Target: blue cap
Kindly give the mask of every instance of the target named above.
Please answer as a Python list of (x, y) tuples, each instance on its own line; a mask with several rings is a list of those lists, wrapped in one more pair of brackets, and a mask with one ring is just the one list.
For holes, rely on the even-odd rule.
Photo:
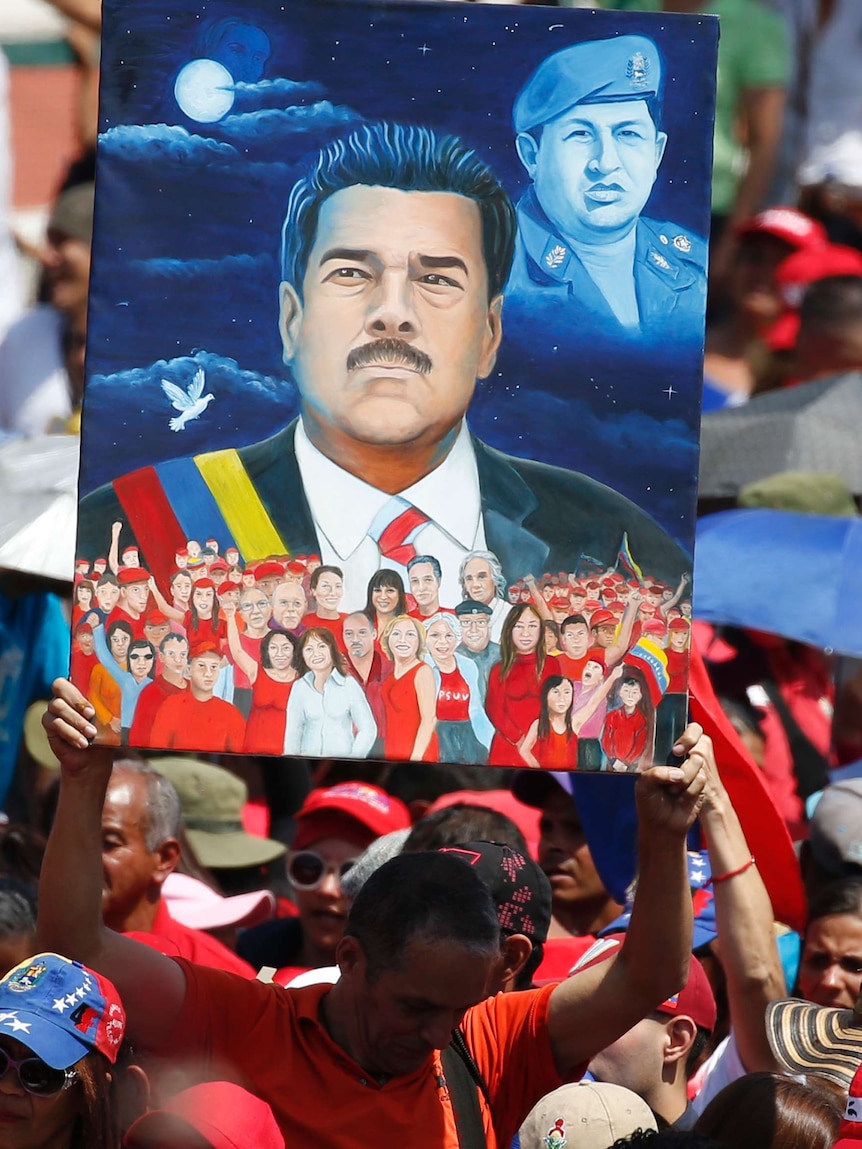
[(656, 96), (660, 89), (662, 66), (657, 47), (653, 41), (643, 36), (626, 35), (609, 39), (583, 42), (557, 52), (543, 61), (517, 97), (513, 110), (514, 128), (519, 134), (546, 123), (578, 104), (597, 104), (643, 100)]
[(18, 1040), (53, 1069), (67, 1069), (95, 1048), (114, 1063), (124, 1034), (125, 1013), (113, 983), (81, 964), (52, 953), (42, 953), (22, 962), (0, 980), (0, 1032)]
[(458, 603), (454, 609), (457, 616), (462, 617), (468, 615), (477, 615), (490, 616), (493, 612), (491, 607), (484, 603), (471, 599), (467, 599)]

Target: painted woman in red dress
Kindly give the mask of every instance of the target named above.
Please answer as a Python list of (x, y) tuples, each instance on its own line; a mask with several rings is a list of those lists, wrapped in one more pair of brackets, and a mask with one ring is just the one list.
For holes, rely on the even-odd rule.
[(291, 689), (298, 675), (295, 663), (297, 640), (285, 631), (273, 630), (262, 640), (260, 647), (260, 664), (254, 675), (251, 708), (246, 727), (244, 749), (245, 753), (281, 755), (284, 746), (287, 704)]
[(408, 615), (400, 615), (389, 621), (381, 640), (384, 654), (394, 662), (393, 671), (380, 687), (386, 714), (386, 729), (384, 743), (384, 754), (387, 759), (437, 762), (439, 753), (436, 732), (436, 692), (433, 671), (422, 659), (425, 652), (425, 634), (422, 624)]

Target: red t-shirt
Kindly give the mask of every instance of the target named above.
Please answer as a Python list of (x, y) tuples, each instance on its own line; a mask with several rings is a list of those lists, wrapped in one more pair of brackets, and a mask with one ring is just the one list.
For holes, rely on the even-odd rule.
[(155, 718), (164, 701), (169, 697), (183, 692), (188, 687), (178, 687), (158, 675), (153, 683), (143, 689), (137, 701), (129, 734), (129, 745), (144, 747), (148, 746)]
[[(288, 1146), (310, 1146), (324, 1140), (328, 1149), (362, 1149), (366, 1146), (408, 1146), (412, 1149), (459, 1149), (449, 1094), (443, 1082), (439, 1054), (433, 1055), (419, 1070), (378, 1083), (331, 1038), (319, 1019), (320, 1001), (332, 986), (315, 985), (295, 990), (234, 977), (180, 961), (188, 983), (184, 1007), (162, 1051), (191, 1058), (206, 1073), (231, 1067), (237, 1080), (270, 1105)], [(493, 996), (467, 1011), (460, 1027), (490, 1092), (491, 1106), (478, 1094), (489, 1149), (507, 1149), (528, 1112), (541, 1097), (562, 1084), (556, 1070), (547, 1031), (548, 1004), (554, 986), (537, 990)]]
[(156, 714), (151, 731), (151, 746), (186, 751), (242, 753), (245, 735), (245, 721), (240, 711), (230, 703), (215, 697), (202, 701), (195, 698), (190, 687), (164, 701)]
[(303, 616), (302, 623), (305, 628), (320, 627), (329, 630), (335, 637), (338, 649), (344, 653), (346, 652), (343, 636), (343, 626), (346, 613), (340, 613), (337, 619), (322, 618), (316, 612), (310, 612)]
[(125, 935), (144, 943), (172, 958), (184, 958), (199, 965), (232, 973), (246, 979), (253, 979), (257, 972), (245, 961), (207, 933), (183, 925), (171, 917), (164, 901), (160, 901), (151, 931), (130, 931)]
[(454, 671), (440, 674), (441, 682), (437, 697), (436, 717), (439, 721), (469, 721), (470, 689), (457, 667)]
[(585, 655), (575, 660), (564, 653), (561, 653), (555, 656), (559, 664), (559, 673), (568, 678), (575, 683), (580, 683), (583, 670), (589, 660), (595, 657), (590, 650)]

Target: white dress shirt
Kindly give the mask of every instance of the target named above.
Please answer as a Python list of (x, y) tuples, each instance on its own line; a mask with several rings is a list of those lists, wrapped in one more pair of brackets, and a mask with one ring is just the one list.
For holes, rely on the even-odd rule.
[[(406, 568), (380, 554), (377, 542), (367, 533), (372, 522), (392, 496), (373, 487), (328, 459), (310, 443), (300, 418), (295, 435), (295, 453), (316, 532), (323, 564), (339, 566), (344, 574), (345, 593), (340, 609), (348, 612), (362, 608), (366, 604), (368, 581), (377, 570), (385, 568), (397, 571), (409, 592)], [(452, 609), (462, 598), (458, 572), (465, 553), (477, 549), (486, 549), (476, 457), (466, 425), (463, 421), (450, 454), (434, 471), (398, 494), (430, 518), (429, 523), (422, 527), (413, 543), (417, 553), (431, 555), (439, 561), (443, 574), (439, 596), (441, 605)]]
[(333, 669), (326, 680), (322, 693), (315, 688), (313, 672), (309, 671), (293, 685), (287, 704), (284, 755), (332, 757), (367, 757), (377, 735), (377, 726), (362, 688), (352, 676), (346, 676)]

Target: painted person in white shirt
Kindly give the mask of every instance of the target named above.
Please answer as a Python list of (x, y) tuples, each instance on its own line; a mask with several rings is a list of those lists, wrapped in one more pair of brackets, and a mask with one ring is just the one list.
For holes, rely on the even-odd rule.
[(459, 569), (459, 581), (461, 585), (463, 600), (468, 599), (483, 603), (491, 608), (490, 637), (492, 642), (499, 643), (504, 621), (512, 606), (505, 600), (506, 582), (501, 563), (495, 554), (489, 551), (473, 551), (466, 554)]
[(284, 753), (290, 755), (338, 757), (365, 757), (369, 752), (377, 735), (377, 726), (370, 707), (358, 682), (348, 674), (344, 660), (330, 631), (320, 627), (311, 627), (302, 635), (298, 656), (301, 679), (294, 684), (287, 707)]

